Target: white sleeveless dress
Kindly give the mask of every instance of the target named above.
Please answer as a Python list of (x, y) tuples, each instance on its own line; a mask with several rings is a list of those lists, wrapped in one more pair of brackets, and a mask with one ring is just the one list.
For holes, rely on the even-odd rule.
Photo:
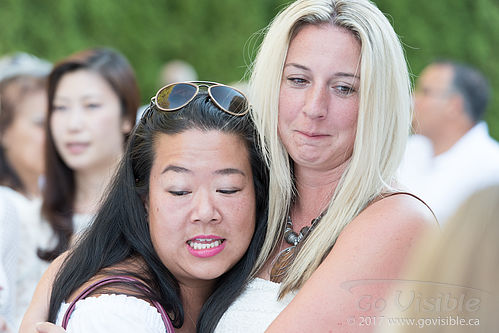
[(281, 311), (289, 304), (297, 293), (289, 293), (281, 300), (277, 300), (280, 284), (259, 278), (254, 278), (247, 286), (243, 292), (226, 311), (221, 318), (215, 330), (215, 333), (226, 333), (249, 332), (253, 333), (264, 332)]

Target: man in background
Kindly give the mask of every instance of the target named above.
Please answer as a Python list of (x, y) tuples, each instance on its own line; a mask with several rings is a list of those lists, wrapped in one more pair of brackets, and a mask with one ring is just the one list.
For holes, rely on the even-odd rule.
[(482, 119), (490, 98), (490, 88), (487, 81), (480, 72), (470, 66), (450, 61), (440, 61), (429, 64), (423, 71), (417, 82), (414, 97), (414, 111), (413, 126), (415, 134), (410, 138), (403, 163), (400, 169), (400, 181), (429, 204), (442, 225), (450, 217), (461, 203), (477, 190), (492, 184), (499, 183), (499, 144), (489, 136), (487, 125)]
[(174, 59), (169, 61), (163, 65), (160, 71), (159, 81), (158, 88), (160, 88), (171, 83), (186, 81), (196, 81), (198, 76), (196, 71), (192, 65), (187, 62), (183, 60), (178, 59)]

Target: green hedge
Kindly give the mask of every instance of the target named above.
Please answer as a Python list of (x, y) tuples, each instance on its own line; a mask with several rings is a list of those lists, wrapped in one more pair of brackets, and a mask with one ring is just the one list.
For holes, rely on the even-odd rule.
[[(105, 45), (118, 49), (130, 60), (137, 73), (142, 93), (142, 98), (145, 103), (157, 88), (158, 71), (161, 65), (170, 59), (179, 58), (186, 60), (194, 65), (201, 78), (227, 82), (237, 81), (242, 77), (260, 39), (255, 33), (266, 26), (288, 0), (215, 0), (149, 0), (143, 1), (121, 0), (0, 0), (0, 54), (16, 51), (26, 51), (54, 61), (83, 48)], [(493, 102), (488, 111), (487, 120), (494, 137), (499, 138), (499, 67), (495, 62), (499, 45), (499, 5), (497, 0), (375, 0), (382, 11), (386, 13), (404, 43), (412, 73), (417, 75), (426, 64), (436, 58), (447, 57), (473, 64), (486, 73), (495, 91)]]
[(266, 26), (279, 7), (279, 1), (259, 0), (244, 1), (234, 0), (170, 0), (166, 1), (92, 0), (0, 0), (0, 54), (16, 51), (27, 51), (50, 60), (55, 61), (73, 52), (84, 48), (98, 46), (109, 46), (118, 49), (129, 59), (136, 71), (145, 103), (157, 88), (158, 73), (162, 63), (175, 58), (183, 59), (193, 64), (198, 72), (200, 78), (228, 82), (239, 80), (243, 75), (247, 65), (252, 58), (250, 43), (258, 44), (259, 38), (250, 38), (256, 31)]

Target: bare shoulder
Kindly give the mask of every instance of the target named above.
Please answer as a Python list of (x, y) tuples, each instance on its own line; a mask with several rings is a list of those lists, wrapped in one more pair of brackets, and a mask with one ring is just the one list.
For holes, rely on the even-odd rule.
[[(393, 275), (402, 267), (409, 251), (427, 236), (439, 230), (438, 224), (431, 210), (420, 200), (410, 195), (404, 194), (397, 194), (379, 200), (365, 208), (341, 233), (335, 245), (336, 252), (350, 251), (357, 248), (357, 253), (362, 254), (367, 258), (377, 257), (380, 262), (385, 262), (383, 269), (393, 269)], [(337, 257), (331, 254), (327, 257)]]
[(344, 238), (362, 231), (376, 235), (380, 232), (385, 233), (410, 233), (434, 229), (438, 229), (438, 224), (433, 213), (427, 205), (415, 197), (404, 193), (393, 195), (378, 200), (366, 208), (345, 228), (340, 237)]
[[(342, 275), (347, 275), (349, 272), (356, 276), (370, 274), (392, 278), (396, 277), (404, 265), (407, 258), (407, 254), (414, 248), (417, 243), (438, 230), (438, 225), (430, 209), (420, 200), (410, 195), (398, 194), (380, 199), (367, 207), (344, 229), (338, 238), (332, 250), (323, 263), (323, 269), (327, 271), (337, 265), (344, 268)], [(365, 269), (359, 271), (346, 268), (353, 260)], [(348, 258), (349, 262), (344, 261)]]
[[(377, 201), (362, 211), (341, 233), (329, 254), (300, 290), (293, 300), (271, 325), (268, 332), (300, 332), (304, 331), (365, 332), (358, 327), (353, 328), (352, 323), (362, 318), (381, 314), (373, 307), (365, 307), (364, 301), (382, 299), (390, 289), (390, 282), (398, 278), (407, 261), (409, 252), (432, 230), (438, 230), (436, 222), (429, 208), (419, 200), (409, 195), (397, 194)], [(313, 313), (306, 309), (314, 308)], [(318, 308), (315, 304), (322, 304)], [(307, 316), (300, 316), (305, 312)]]

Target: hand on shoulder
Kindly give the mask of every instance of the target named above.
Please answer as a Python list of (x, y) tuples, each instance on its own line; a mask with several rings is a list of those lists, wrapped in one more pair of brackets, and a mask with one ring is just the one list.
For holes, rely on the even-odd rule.
[(62, 333), (67, 332), (61, 327), (48, 322), (44, 322), (36, 324), (36, 332), (41, 333)]

